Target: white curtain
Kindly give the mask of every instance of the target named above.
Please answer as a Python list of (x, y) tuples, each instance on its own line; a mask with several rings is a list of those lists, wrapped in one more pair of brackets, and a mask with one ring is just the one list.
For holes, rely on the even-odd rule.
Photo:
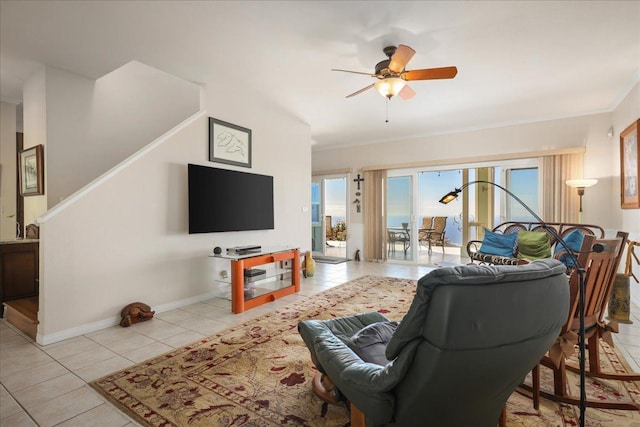
[(363, 255), (365, 260), (370, 261), (386, 260), (386, 253), (387, 235), (386, 231), (384, 205), (384, 190), (386, 182), (387, 170), (373, 170), (364, 172), (364, 250)]
[(566, 154), (546, 156), (542, 157), (542, 169), (543, 219), (548, 222), (563, 222), (578, 223), (579, 200), (576, 189), (565, 184), (565, 180), (583, 178), (583, 153), (579, 154)]

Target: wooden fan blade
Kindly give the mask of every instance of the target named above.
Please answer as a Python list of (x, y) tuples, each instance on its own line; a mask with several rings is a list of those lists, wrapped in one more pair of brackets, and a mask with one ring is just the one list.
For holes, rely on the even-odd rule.
[(388, 68), (395, 73), (399, 73), (403, 71), (406, 65), (415, 54), (415, 50), (405, 45), (399, 45), (396, 50), (390, 61)]
[(398, 94), (403, 100), (407, 100), (413, 97), (416, 93), (407, 85), (405, 85), (401, 91)]
[(454, 78), (457, 73), (457, 69), (454, 65), (450, 67), (435, 68), (427, 69), (413, 70), (407, 71), (402, 74), (402, 78), (408, 81), (417, 80), (443, 79), (447, 79)]
[(336, 71), (350, 73), (365, 75), (373, 77), (376, 77), (376, 75), (374, 74), (363, 72), (352, 71), (339, 69), (333, 69), (330, 71)]
[(346, 98), (352, 97), (361, 93), (365, 91), (374, 87), (374, 84), (372, 84), (359, 90), (351, 94), (346, 96)]

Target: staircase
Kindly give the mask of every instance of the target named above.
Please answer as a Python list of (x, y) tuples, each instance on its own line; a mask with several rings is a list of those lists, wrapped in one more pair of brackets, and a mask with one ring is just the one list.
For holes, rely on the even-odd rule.
[(30, 337), (35, 340), (37, 331), (38, 319), (37, 321), (38, 305), (38, 297), (27, 298), (14, 300), (4, 302), (7, 321)]

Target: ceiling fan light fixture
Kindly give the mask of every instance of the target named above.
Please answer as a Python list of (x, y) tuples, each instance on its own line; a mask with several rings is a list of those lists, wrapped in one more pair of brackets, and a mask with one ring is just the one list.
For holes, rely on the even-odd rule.
[(390, 99), (397, 94), (405, 87), (406, 83), (404, 79), (397, 77), (389, 77), (382, 79), (378, 80), (374, 85), (376, 89), (381, 95)]

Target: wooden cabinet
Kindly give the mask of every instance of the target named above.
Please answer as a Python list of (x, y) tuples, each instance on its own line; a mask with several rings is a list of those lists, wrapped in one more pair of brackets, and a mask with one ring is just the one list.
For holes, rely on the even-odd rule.
[(4, 302), (23, 298), (34, 297), (38, 295), (39, 261), (39, 242), (32, 240), (4, 242), (0, 243), (0, 316), (4, 316)]

